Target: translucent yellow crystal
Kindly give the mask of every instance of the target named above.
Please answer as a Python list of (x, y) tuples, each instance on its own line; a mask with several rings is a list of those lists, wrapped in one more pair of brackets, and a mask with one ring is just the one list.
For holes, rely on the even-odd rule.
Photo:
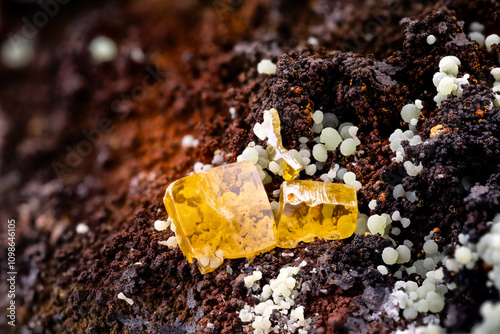
[(284, 248), (293, 248), (300, 242), (311, 242), (316, 237), (331, 240), (342, 239), (351, 236), (355, 230), (357, 218), (357, 207), (356, 188), (348, 185), (321, 182), (296, 180), (282, 183), (281, 190), (279, 208), (277, 216), (277, 225), (278, 246)]
[(281, 130), (281, 125), (278, 113), (276, 109), (272, 108), (272, 109), (264, 111), (264, 121), (261, 123), (256, 123), (254, 127), (254, 132), (262, 141), (267, 137), (269, 153), (272, 159), (278, 162), (283, 168), (283, 178), (288, 181), (296, 178), (299, 174), (302, 167), (301, 163), (291, 156), (286, 148), (285, 149), (282, 143)]
[(201, 273), (207, 273), (214, 270), (222, 264), (224, 258), (232, 258), (251, 257), (270, 250), (276, 246), (275, 234), (276, 229), (272, 210), (257, 169), (250, 161), (245, 161), (218, 167), (180, 179), (169, 185), (164, 198), (165, 207), (174, 224), (179, 246), (189, 262), (193, 263), (193, 258), (198, 259), (199, 268)]

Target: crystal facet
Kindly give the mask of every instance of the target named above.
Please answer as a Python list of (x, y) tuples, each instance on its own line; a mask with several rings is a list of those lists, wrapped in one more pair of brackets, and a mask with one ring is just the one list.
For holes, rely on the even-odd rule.
[(356, 188), (348, 185), (331, 183), (298, 180), (283, 183), (281, 187), (280, 201), (277, 216), (277, 238), (278, 246), (284, 248), (293, 248), (300, 242), (311, 242), (316, 237), (331, 240), (342, 239), (351, 236), (355, 230), (357, 218), (357, 207)]
[(273, 213), (259, 174), (254, 165), (249, 160), (218, 167), (180, 179), (169, 185), (164, 198), (164, 203), (170, 217), (173, 221), (179, 246), (189, 262), (193, 263), (193, 258), (198, 259), (200, 273), (207, 273), (214, 270), (222, 264), (224, 258), (234, 258), (251, 257), (270, 250), (276, 246), (276, 230)]
[(283, 178), (286, 180), (293, 180), (298, 176), (302, 167), (301, 163), (292, 157), (286, 148), (285, 149), (282, 143), (281, 130), (281, 125), (278, 113), (276, 109), (272, 108), (272, 109), (264, 111), (264, 121), (261, 123), (256, 123), (254, 127), (254, 132), (259, 139), (263, 140), (267, 137), (268, 145), (268, 151), (271, 158), (278, 162), (283, 169)]

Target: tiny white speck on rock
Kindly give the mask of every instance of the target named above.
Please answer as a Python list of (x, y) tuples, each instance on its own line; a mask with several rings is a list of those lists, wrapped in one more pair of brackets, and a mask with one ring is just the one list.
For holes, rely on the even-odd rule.
[(117, 297), (119, 299), (126, 301), (128, 304), (133, 305), (134, 303), (135, 302), (131, 299), (127, 297), (121, 292), (120, 292)]
[(80, 234), (85, 234), (89, 232), (89, 226), (84, 223), (79, 223), (76, 227), (76, 232)]
[(317, 124), (321, 124), (323, 120), (323, 112), (320, 110), (316, 110), (312, 115), (312, 117), (313, 121)]
[(238, 118), (236, 117), (238, 116), (237, 113), (236, 109), (235, 107), (231, 107), (229, 108), (229, 112), (230, 114), (232, 119)]
[(138, 63), (142, 63), (144, 61), (145, 57), (144, 53), (141, 48), (137, 47), (134, 47), (130, 52), (130, 58), (134, 61)]
[(476, 42), (478, 43), (480, 48), (483, 48), (485, 45), (485, 35), (480, 32), (472, 32), (468, 34), (471, 40)]
[(423, 246), (424, 252), (429, 255), (432, 255), (437, 253), (438, 251), (438, 246), (436, 242), (434, 240), (430, 239), (425, 242)]
[(483, 32), (485, 28), (486, 27), (482, 24), (478, 22), (475, 21), (471, 23), (469, 27), (470, 31), (475, 32)]
[(182, 147), (189, 148), (196, 147), (198, 144), (198, 140), (193, 137), (193, 136), (188, 134), (183, 137), (181, 143)]
[(388, 265), (391, 265), (395, 264), (398, 258), (398, 253), (395, 249), (390, 247), (386, 247), (383, 251), (382, 254), (382, 258), (384, 262)]
[(487, 48), (487, 51), (490, 52), (492, 51), (492, 48), (491, 48), (493, 44), (500, 44), (500, 36), (496, 34), (492, 34), (488, 36), (487, 36), (485, 40), (485, 44)]
[(457, 248), (456, 247), (454, 255), (456, 260), (460, 263), (462, 264), (466, 264), (470, 262), (472, 258), (472, 253), (470, 249), (464, 246), (462, 246)]
[(158, 241), (158, 244), (165, 246), (166, 246), (172, 249), (173, 248), (177, 247), (177, 244), (178, 246), (177, 240), (175, 236), (171, 236), (167, 241)]
[(97, 62), (108, 62), (114, 59), (118, 53), (118, 48), (115, 42), (111, 39), (105, 36), (99, 36), (94, 38), (89, 45), (89, 50), (93, 59)]
[(317, 169), (317, 168), (315, 164), (310, 165), (306, 166), (305, 170), (306, 174), (311, 176), (315, 174)]
[(168, 221), (156, 220), (154, 223), (154, 228), (159, 231), (162, 231), (166, 229), (170, 226), (171, 222), (171, 220), (170, 218), (166, 220)]
[(226, 272), (230, 275), (234, 274), (233, 273), (233, 270), (231, 266), (229, 265), (227, 265), (226, 268)]
[(275, 74), (277, 69), (277, 65), (272, 62), (273, 61), (266, 59), (262, 59), (257, 66), (257, 70), (259, 74), (264, 74), (273, 75)]
[(319, 42), (317, 38), (312, 36), (310, 36), (307, 41), (310, 45), (317, 46), (319, 45)]
[(322, 144), (316, 144), (313, 148), (312, 154), (315, 159), (320, 162), (324, 162), (327, 160), (328, 154), (327, 156), (327, 151), (324, 145)]
[(356, 180), (356, 175), (352, 172), (346, 172), (343, 177), (344, 183), (347, 184), (351, 183), (351, 182)]
[(377, 270), (383, 275), (387, 275), (388, 274), (388, 270), (386, 266), (382, 265), (378, 265), (380, 266), (377, 266)]

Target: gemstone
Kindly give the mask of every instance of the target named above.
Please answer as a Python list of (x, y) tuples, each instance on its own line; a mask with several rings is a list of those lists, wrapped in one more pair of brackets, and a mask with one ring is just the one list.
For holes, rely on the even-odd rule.
[(283, 170), (283, 178), (286, 180), (292, 180), (297, 178), (302, 168), (301, 163), (291, 156), (288, 150), (284, 147), (282, 143), (280, 118), (276, 109), (272, 108), (272, 109), (264, 111), (264, 121), (261, 123), (256, 123), (254, 127), (254, 132), (259, 139), (263, 140), (267, 137), (269, 157), (277, 162)]
[(249, 160), (214, 168), (182, 178), (170, 184), (165, 194), (164, 201), (167, 211), (174, 224), (177, 240), (180, 248), (189, 262), (193, 263), (193, 258), (197, 259), (200, 272), (204, 274), (213, 271), (222, 264), (224, 258), (231, 259), (235, 258), (252, 257), (272, 249), (276, 246), (276, 230), (273, 213), (266, 193), (256, 167)]
[(357, 207), (356, 188), (348, 185), (322, 182), (296, 180), (282, 183), (278, 212), (276, 217), (277, 225), (277, 242), (279, 247), (286, 248), (294, 248), (300, 242), (312, 242), (316, 237), (328, 240), (336, 240), (350, 237), (355, 230), (358, 211)]

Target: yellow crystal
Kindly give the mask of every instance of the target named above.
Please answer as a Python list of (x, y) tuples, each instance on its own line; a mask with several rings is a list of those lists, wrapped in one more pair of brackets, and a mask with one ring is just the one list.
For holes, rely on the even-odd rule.
[(331, 183), (298, 180), (283, 183), (281, 187), (280, 201), (277, 216), (277, 238), (278, 246), (284, 248), (294, 248), (300, 242), (311, 242), (316, 237), (331, 240), (342, 239), (351, 236), (355, 230), (357, 218), (357, 207), (356, 188), (348, 185)]
[(272, 109), (264, 111), (264, 119), (263, 123), (256, 123), (254, 127), (254, 132), (259, 139), (263, 140), (267, 137), (268, 145), (269, 143), (268, 150), (271, 158), (279, 163), (282, 167), (284, 172), (283, 177), (286, 181), (295, 179), (299, 174), (302, 167), (301, 163), (291, 156), (288, 150), (284, 147), (282, 143), (280, 118), (276, 109), (272, 108)]
[(249, 160), (214, 168), (207, 171), (182, 178), (169, 185), (164, 198), (165, 206), (170, 217), (173, 221), (179, 246), (189, 262), (193, 263), (193, 258), (197, 259), (201, 273), (208, 273), (214, 270), (222, 264), (224, 258), (231, 258), (251, 257), (270, 250), (276, 246), (276, 228), (272, 211), (269, 201), (256, 167)]

